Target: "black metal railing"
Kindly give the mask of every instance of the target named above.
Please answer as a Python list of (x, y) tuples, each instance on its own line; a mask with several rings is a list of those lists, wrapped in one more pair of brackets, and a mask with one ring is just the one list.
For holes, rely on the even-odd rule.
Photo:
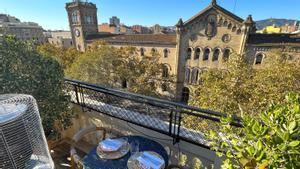
[[(208, 148), (209, 148), (204, 138), (204, 133), (205, 133), (212, 129), (217, 131), (220, 126), (220, 119), (227, 116), (226, 114), (204, 109), (193, 107), (178, 103), (141, 95), (113, 89), (97, 85), (89, 84), (81, 81), (65, 79), (65, 89), (71, 97), (71, 101), (75, 104), (79, 105), (84, 109), (97, 111), (102, 114), (122, 120), (169, 136), (173, 138), (173, 142), (176, 143), (182, 140)], [(239, 127), (241, 126), (241, 119), (235, 116), (232, 125)]]

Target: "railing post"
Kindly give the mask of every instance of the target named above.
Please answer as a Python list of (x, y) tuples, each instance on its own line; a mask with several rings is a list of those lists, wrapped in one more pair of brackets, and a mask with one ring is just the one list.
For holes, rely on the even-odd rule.
[(79, 101), (78, 90), (77, 85), (74, 84), (74, 92), (75, 90), (77, 104), (80, 105)]
[(173, 115), (174, 111), (172, 108), (169, 118), (169, 136), (171, 136), (173, 137), (172, 134), (173, 136), (172, 131), (173, 119)]

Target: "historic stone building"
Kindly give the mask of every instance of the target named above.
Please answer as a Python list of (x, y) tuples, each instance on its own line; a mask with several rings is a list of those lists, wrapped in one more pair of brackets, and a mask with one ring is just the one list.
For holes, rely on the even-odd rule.
[[(206, 8), (185, 22), (181, 18), (176, 25), (176, 35), (167, 35), (163, 34), (151, 35), (117, 35), (105, 34), (95, 31), (97, 28), (96, 5), (77, 0), (72, 3), (68, 3), (66, 8), (68, 12), (69, 16), (70, 25), (74, 39), (74, 43), (79, 50), (83, 50), (92, 42), (96, 40), (106, 41), (110, 45), (117, 47), (128, 46), (135, 46), (140, 52), (140, 56), (153, 51), (159, 52), (161, 56), (161, 63), (163, 63), (163, 71), (171, 74), (176, 77), (175, 89), (170, 90), (174, 92), (174, 100), (185, 102), (189, 99), (189, 94), (195, 85), (199, 85), (199, 76), (204, 69), (213, 68), (223, 68), (224, 63), (230, 58), (230, 53), (245, 54), (247, 60), (255, 66), (262, 65), (267, 52), (271, 49), (277, 48), (284, 49), (292, 53), (295, 58), (300, 58), (300, 35), (294, 34), (259, 34), (255, 33), (256, 30), (255, 23), (250, 15), (245, 19), (240, 18), (217, 4), (216, 0), (212, 0), (211, 4)], [(94, 22), (87, 25), (85, 14), (90, 13), (91, 17), (95, 19)], [(74, 24), (74, 20), (78, 22)]]

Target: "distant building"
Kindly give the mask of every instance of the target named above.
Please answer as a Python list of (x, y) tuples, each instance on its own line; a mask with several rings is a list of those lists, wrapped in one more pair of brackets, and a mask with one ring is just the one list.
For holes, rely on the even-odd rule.
[(111, 18), (110, 19), (110, 25), (114, 25), (118, 27), (119, 25), (120, 27), (120, 19), (118, 17), (114, 16)]
[(292, 33), (298, 31), (300, 31), (300, 21), (295, 21), (293, 25), (286, 24), (286, 25), (281, 27), (282, 31), (282, 33)]
[(150, 34), (151, 32), (151, 30), (147, 27), (146, 27), (139, 25), (134, 25), (131, 27), (132, 29), (135, 34)]
[(15, 35), (18, 39), (23, 40), (30, 40), (34, 41), (34, 43), (38, 44), (45, 43), (45, 39), (46, 40), (43, 34), (43, 28), (36, 23), (30, 22), (21, 22), (18, 18), (8, 15), (4, 14), (0, 14), (0, 29), (2, 29), (4, 35), (5, 34)]
[(276, 33), (281, 33), (282, 31), (282, 29), (281, 28), (274, 25), (270, 26), (268, 26), (261, 30), (258, 30), (257, 33), (271, 34)]
[(152, 28), (153, 34), (161, 34), (163, 31), (162, 27), (158, 24), (154, 25)]
[(47, 35), (44, 36), (47, 36), (48, 43), (52, 44), (58, 47), (68, 48), (73, 46), (72, 36), (70, 31), (53, 31), (49, 32), (43, 33)]
[(102, 25), (101, 23), (98, 27), (99, 32), (103, 32), (115, 34), (132, 34), (134, 33), (132, 29), (130, 29), (132, 28), (125, 25), (121, 25), (117, 26), (113, 24), (103, 23)]
[[(202, 84), (200, 75), (208, 69), (214, 68), (219, 69), (225, 69), (226, 62), (232, 59), (231, 53), (244, 54), (246, 60), (253, 65), (254, 68), (260, 68), (264, 66), (266, 57), (273, 57), (267, 52), (274, 49), (279, 49), (286, 52), (292, 56), (295, 60), (300, 59), (300, 34), (262, 34), (256, 33), (256, 24), (253, 20), (251, 15), (244, 19), (238, 16), (218, 5), (216, 0), (212, 0), (211, 4), (203, 10), (184, 22), (181, 18), (176, 25), (176, 34), (161, 34), (161, 29), (159, 25), (154, 26), (154, 29), (157, 34), (120, 35), (110, 34), (103, 34), (94, 31), (98, 25), (90, 24), (74, 23), (69, 17), (72, 35), (77, 37), (74, 42), (82, 47), (78, 49), (84, 51), (85, 48), (95, 41), (105, 41), (108, 45), (119, 48), (128, 46), (132, 46), (137, 48), (139, 52), (137, 57), (151, 56), (152, 52), (157, 52), (160, 56), (160, 63), (162, 64), (161, 89), (162, 94), (172, 98), (172, 99), (180, 102), (187, 103), (190, 97), (190, 93)], [(97, 18), (97, 12), (93, 12), (97, 7), (93, 4), (82, 2), (67, 3), (67, 9), (69, 14), (73, 13), (75, 9), (80, 9), (76, 16), (83, 23), (86, 21), (82, 17), (84, 13), (92, 12), (93, 18)], [(174, 83), (164, 79), (170, 75), (175, 77)], [(94, 29), (85, 29), (86, 26), (92, 27)], [(119, 79), (120, 82), (124, 81), (124, 79)], [(94, 6), (90, 10), (89, 6)]]

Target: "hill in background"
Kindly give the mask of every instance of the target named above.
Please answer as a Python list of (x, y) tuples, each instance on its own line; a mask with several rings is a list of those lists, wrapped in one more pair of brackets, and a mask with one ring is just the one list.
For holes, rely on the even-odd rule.
[(256, 22), (257, 29), (260, 30), (266, 27), (266, 26), (270, 26), (275, 24), (278, 28), (279, 27), (286, 25), (287, 24), (292, 25), (298, 20), (286, 19), (279, 19), (272, 18), (268, 19), (257, 21)]

